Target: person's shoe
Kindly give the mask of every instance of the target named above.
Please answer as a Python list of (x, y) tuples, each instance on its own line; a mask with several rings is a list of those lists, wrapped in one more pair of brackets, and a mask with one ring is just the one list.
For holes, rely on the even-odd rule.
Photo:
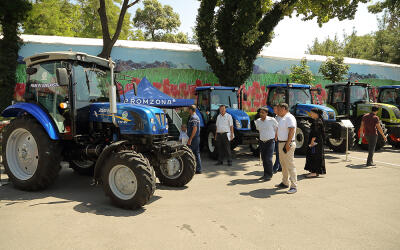
[(196, 170), (196, 172), (194, 173), (198, 174), (202, 174), (202, 171), (200, 170)]
[(223, 162), (219, 161), (216, 163), (214, 164), (216, 165), (223, 165)]
[(293, 188), (290, 188), (287, 192), (287, 194), (293, 194), (297, 192), (297, 189), (292, 187)]
[(374, 163), (367, 163), (366, 166), (376, 166), (376, 164)]
[(282, 172), (282, 169), (281, 168), (276, 171), (281, 172)]
[(263, 176), (259, 178), (259, 180), (264, 181), (270, 181), (271, 179), (271, 177), (267, 176)]
[(276, 185), (274, 186), (280, 189), (284, 189), (289, 187), (289, 186), (282, 183)]
[(277, 170), (273, 170), (273, 174), (276, 174), (277, 172)]
[(232, 166), (232, 162), (228, 162), (227, 164), (228, 166)]

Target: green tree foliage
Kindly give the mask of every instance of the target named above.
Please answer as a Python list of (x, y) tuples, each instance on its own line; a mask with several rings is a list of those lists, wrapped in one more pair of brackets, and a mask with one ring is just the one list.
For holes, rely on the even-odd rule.
[(188, 35), (182, 32), (180, 32), (176, 34), (171, 33), (167, 33), (162, 36), (160, 40), (160, 41), (172, 43), (189, 43)]
[(27, 16), (28, 12), (32, 7), (28, 0), (6, 0), (0, 1), (0, 22), (2, 29), (3, 36), (0, 40), (0, 110), (2, 110), (6, 107), (11, 104), (12, 96), (15, 83), (15, 74), (17, 66), (18, 52), (22, 42), (19, 37), (19, 33), (21, 24)]
[(342, 55), (343, 53), (343, 45), (339, 40), (337, 36), (336, 34), (333, 39), (332, 38), (331, 40), (329, 36), (325, 41), (321, 42), (320, 43), (316, 37), (312, 45), (313, 46), (308, 46), (306, 53), (308, 54), (319, 55), (331, 56)]
[[(299, 1), (301, 0), (283, 0), (279, 1), (265, 0), (202, 0), (200, 6), (197, 18), (196, 34), (203, 54), (215, 74), (219, 79), (221, 84), (226, 85), (237, 86), (243, 83), (250, 75), (253, 69), (253, 65), (254, 61), (264, 45), (271, 41), (273, 35), (273, 31), (276, 26), (285, 16), (289, 16), (293, 13), (304, 16), (303, 20), (308, 20), (316, 18), (320, 25), (327, 22), (331, 19), (336, 17), (340, 20), (354, 17), (359, 2), (365, 2), (368, 0), (352, 0), (348, 1), (336, 0), (323, 1), (315, 0)], [(221, 54), (218, 50), (218, 46), (222, 50)]]
[[(146, 39), (154, 41), (160, 41), (164, 38), (168, 40), (173, 40), (182, 39), (182, 34), (178, 34), (174, 38), (171, 33), (177, 30), (181, 23), (179, 18), (179, 14), (174, 12), (171, 6), (167, 5), (163, 5), (156, 0), (143, 0), (144, 7), (143, 9), (139, 8), (136, 12), (133, 21), (135, 27), (145, 30), (145, 35)], [(169, 34), (168, 37), (164, 35)]]
[(304, 84), (311, 84), (312, 81), (314, 81), (314, 78), (309, 66), (307, 65), (307, 61), (304, 57), (301, 61), (300, 65), (294, 65), (291, 67), (291, 71), (290, 76), (292, 82), (294, 82)]
[(23, 24), (23, 29), (25, 34), (44, 35), (73, 36), (78, 36), (82, 28), (82, 25), (80, 21), (81, 14), (80, 13), (80, 6), (72, 3), (68, 0), (38, 0), (33, 5), (31, 11), (29, 11), (28, 16)]
[[(102, 38), (102, 27), (99, 13), (98, 11), (100, 7), (100, 0), (78, 0), (79, 5), (81, 10), (81, 14), (80, 21), (82, 24), (83, 29), (78, 33), (78, 37), (98, 38)], [(121, 10), (122, 0), (104, 0), (105, 5), (108, 24), (108, 27), (110, 34), (115, 34)], [(129, 38), (131, 28), (130, 24), (130, 20), (131, 16), (127, 12), (124, 16), (119, 37), (119, 39), (125, 40)]]
[(322, 74), (326, 80), (329, 80), (333, 82), (338, 82), (344, 79), (348, 72), (350, 66), (345, 64), (344, 63), (344, 58), (342, 57), (337, 56), (335, 57), (329, 57), (325, 62), (321, 64), (319, 71)]

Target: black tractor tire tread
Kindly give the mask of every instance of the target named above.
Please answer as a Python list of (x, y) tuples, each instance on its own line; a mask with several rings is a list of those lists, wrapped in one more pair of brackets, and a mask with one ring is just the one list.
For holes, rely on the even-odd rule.
[[(349, 141), (348, 150), (352, 150), (355, 147), (356, 143), (356, 138), (355, 129), (353, 128), (349, 128), (347, 141), (348, 140)], [(335, 152), (343, 153), (346, 152), (346, 140), (343, 140), (341, 144), (338, 146), (332, 145), (329, 140), (329, 137), (326, 141), (328, 147), (334, 151)]]
[[(146, 159), (140, 154), (130, 150), (124, 150), (112, 154), (106, 162), (102, 170), (101, 178), (103, 183), (103, 187), (106, 195), (110, 197), (112, 203), (119, 207), (126, 209), (137, 209), (143, 206), (148, 203), (153, 194), (155, 190), (155, 177), (151, 170), (148, 160)], [(136, 193), (134, 197), (128, 200), (122, 200), (114, 195), (109, 187), (108, 178), (108, 174), (112, 167), (118, 164), (122, 164), (129, 167), (135, 174), (138, 182), (138, 188)]]
[(184, 186), (191, 181), (195, 173), (196, 166), (196, 162), (195, 157), (192, 151), (188, 146), (185, 146), (181, 149), (185, 152), (180, 157), (184, 166), (182, 174), (176, 179), (170, 179), (166, 177), (162, 174), (160, 169), (159, 167), (155, 167), (155, 172), (157, 177), (162, 185), (174, 187), (182, 187)]
[[(301, 148), (297, 148), (297, 144), (296, 147), (295, 154), (301, 155), (305, 155), (307, 152), (309, 137), (310, 135), (311, 125), (309, 121), (302, 119), (297, 122), (297, 128), (298, 128), (302, 129), (304, 136), (304, 142), (302, 147)], [(293, 135), (296, 136), (296, 135), (297, 134)]]
[[(41, 124), (35, 119), (28, 116), (24, 116), (12, 120), (4, 129), (3, 133), (2, 148), (3, 163), (5, 168), (6, 173), (15, 187), (22, 190), (33, 191), (42, 190), (54, 183), (58, 176), (60, 169), (61, 153), (62, 149), (58, 141), (51, 140)], [(34, 175), (29, 180), (19, 180), (11, 172), (7, 163), (6, 152), (7, 141), (11, 133), (18, 128), (23, 128), (29, 131), (35, 139), (38, 147), (39, 155), (39, 160), (37, 169)]]

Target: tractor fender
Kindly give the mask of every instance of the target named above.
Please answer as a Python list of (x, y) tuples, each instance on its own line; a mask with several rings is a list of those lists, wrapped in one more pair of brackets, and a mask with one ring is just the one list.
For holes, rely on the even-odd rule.
[(58, 130), (55, 125), (51, 118), (39, 105), (31, 103), (26, 103), (20, 102), (22, 103), (17, 103), (10, 106), (5, 109), (1, 114), (4, 117), (16, 117), (21, 116), (24, 112), (28, 113), (34, 117), (35, 117), (37, 121), (41, 124), (49, 136), (52, 140), (59, 140)]
[(118, 141), (111, 144), (105, 147), (103, 151), (101, 153), (96, 162), (94, 169), (94, 179), (97, 180), (101, 178), (101, 170), (104, 165), (105, 162), (111, 153), (112, 153), (121, 146), (128, 143), (128, 141), (126, 140), (121, 140), (123, 141)]

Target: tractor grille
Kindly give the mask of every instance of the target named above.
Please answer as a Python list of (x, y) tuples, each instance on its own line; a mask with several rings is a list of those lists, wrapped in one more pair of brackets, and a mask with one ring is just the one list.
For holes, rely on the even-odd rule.
[(248, 128), (248, 120), (241, 120), (242, 129), (243, 128)]
[(165, 118), (165, 115), (163, 112), (161, 115), (161, 120), (163, 128), (165, 125), (166, 120), (165, 122), (166, 119)]

